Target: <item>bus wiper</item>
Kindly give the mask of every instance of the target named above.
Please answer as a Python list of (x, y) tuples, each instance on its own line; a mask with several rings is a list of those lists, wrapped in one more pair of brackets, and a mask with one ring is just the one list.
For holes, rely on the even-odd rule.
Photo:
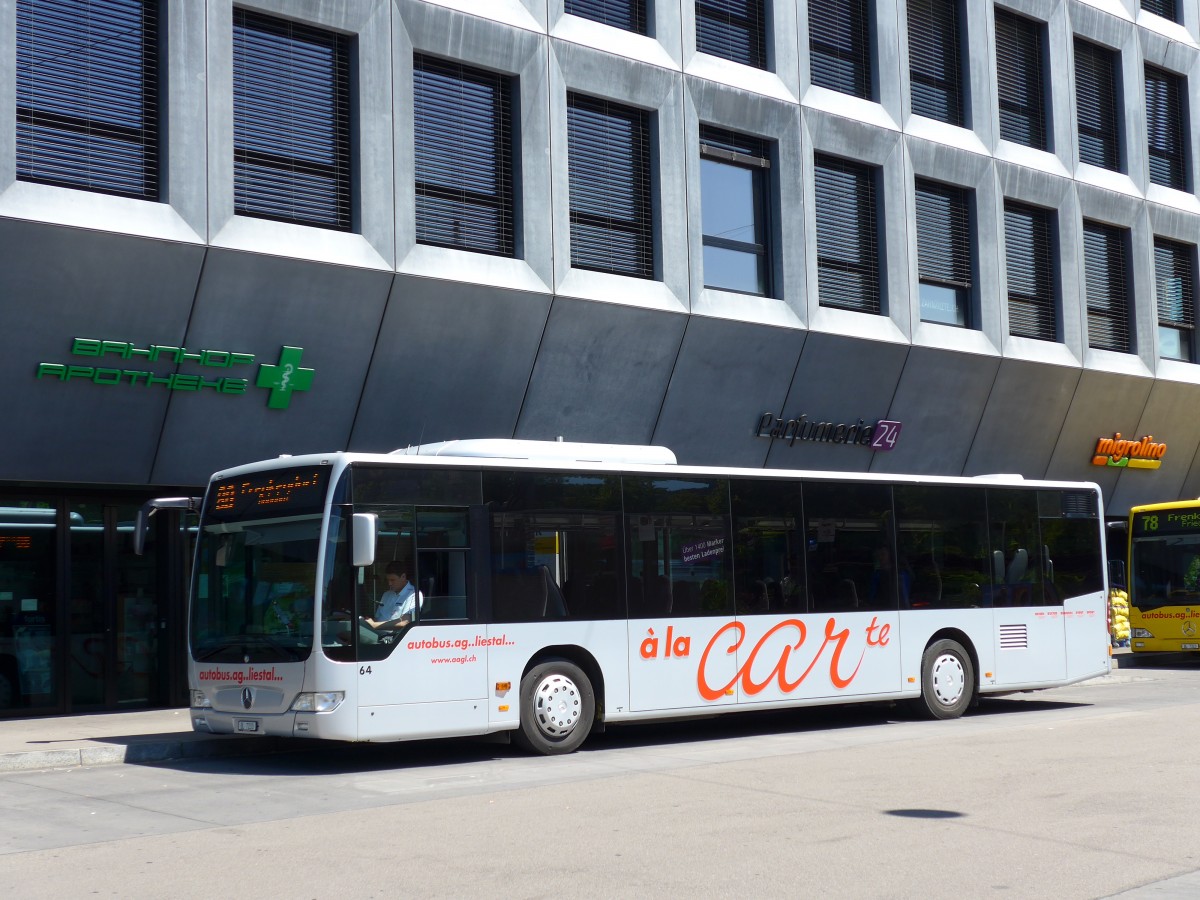
[(229, 650), (237, 646), (232, 642), (222, 642), (214, 645), (203, 651), (194, 654), (194, 658), (199, 662), (210, 660), (219, 654)]
[(266, 633), (251, 633), (239, 636), (238, 640), (230, 643), (232, 645), (245, 644), (249, 641), (257, 642), (260, 646), (264, 645), (282, 654), (287, 655), (294, 659), (298, 659), (302, 657), (303, 652), (302, 648), (281, 643)]

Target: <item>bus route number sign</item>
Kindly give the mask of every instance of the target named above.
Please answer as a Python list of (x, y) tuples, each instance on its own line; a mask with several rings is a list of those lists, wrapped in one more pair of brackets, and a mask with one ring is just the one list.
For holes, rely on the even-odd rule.
[(1188, 510), (1162, 510), (1137, 514), (1134, 518), (1133, 531), (1135, 536), (1152, 536), (1162, 534), (1175, 534), (1200, 532), (1200, 508)]

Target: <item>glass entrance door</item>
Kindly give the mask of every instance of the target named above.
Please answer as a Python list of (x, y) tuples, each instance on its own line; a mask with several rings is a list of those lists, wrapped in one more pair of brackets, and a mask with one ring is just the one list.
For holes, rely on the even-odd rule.
[(70, 617), (68, 683), (71, 710), (151, 706), (166, 702), (162, 659), (165, 649), (165, 616), (160, 606), (157, 551), (152, 543), (142, 557), (133, 554), (132, 535), (136, 504), (97, 502), (69, 502), (68, 506), (69, 540), (68, 612)]

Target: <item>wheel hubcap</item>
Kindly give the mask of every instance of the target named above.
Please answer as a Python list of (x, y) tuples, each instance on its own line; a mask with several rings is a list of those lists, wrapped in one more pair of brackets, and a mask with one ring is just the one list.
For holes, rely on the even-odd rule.
[(534, 694), (535, 716), (540, 730), (549, 737), (561, 738), (570, 733), (578, 723), (582, 715), (582, 703), (578, 687), (570, 678), (558, 673), (548, 676), (540, 682)]
[(960, 660), (952, 654), (942, 654), (935, 660), (932, 671), (932, 686), (934, 695), (939, 703), (944, 706), (952, 706), (960, 700), (965, 690), (965, 670)]

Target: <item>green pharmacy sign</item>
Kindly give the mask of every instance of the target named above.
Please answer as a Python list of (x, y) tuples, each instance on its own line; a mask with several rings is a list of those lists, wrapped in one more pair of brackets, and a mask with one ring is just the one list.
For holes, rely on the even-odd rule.
[[(165, 345), (139, 346), (125, 342), (75, 338), (72, 345), (72, 355), (98, 361), (89, 365), (74, 363), (38, 363), (36, 375), (38, 379), (56, 379), (60, 381), (88, 381), (98, 385), (114, 387), (160, 388), (173, 391), (192, 392), (210, 391), (227, 395), (244, 395), (251, 384), (250, 378), (236, 376), (237, 367), (256, 364), (256, 357), (252, 354), (221, 350), (190, 351), (185, 348)], [(253, 385), (268, 390), (267, 407), (273, 409), (288, 409), (293, 392), (310, 390), (314, 376), (314, 369), (300, 367), (303, 348), (283, 346), (275, 364), (260, 363)], [(161, 374), (124, 365), (129, 361), (146, 362), (194, 363), (206, 371), (198, 374), (180, 373)]]

